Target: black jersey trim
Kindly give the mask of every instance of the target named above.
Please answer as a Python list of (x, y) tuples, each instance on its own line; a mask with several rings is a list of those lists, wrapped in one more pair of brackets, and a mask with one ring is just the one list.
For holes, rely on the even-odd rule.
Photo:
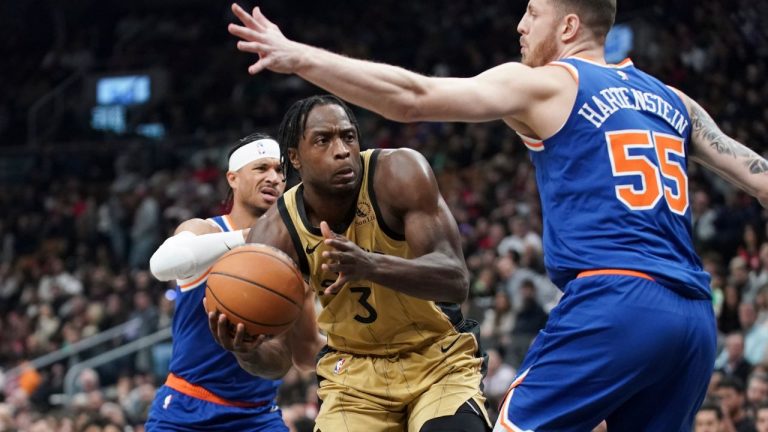
[(368, 192), (377, 220), (379, 226), (386, 235), (396, 241), (406, 241), (405, 236), (396, 232), (389, 227), (382, 216), (382, 213), (378, 204), (374, 187), (374, 180), (376, 167), (380, 150), (376, 149), (371, 154), (369, 163), (368, 184), (367, 183)]
[(290, 216), (287, 206), (286, 207), (284, 196), (280, 196), (277, 203), (279, 212), (282, 219), (287, 228), (299, 260), (299, 265), (302, 272), (308, 278), (310, 273), (309, 265), (299, 234)]

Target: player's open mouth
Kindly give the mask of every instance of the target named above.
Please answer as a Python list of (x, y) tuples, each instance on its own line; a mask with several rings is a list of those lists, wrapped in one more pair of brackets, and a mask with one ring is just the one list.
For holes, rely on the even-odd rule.
[(260, 190), (259, 191), (259, 192), (262, 196), (264, 200), (270, 203), (274, 203), (277, 199), (279, 197), (279, 193), (276, 189), (272, 188), (264, 188)]

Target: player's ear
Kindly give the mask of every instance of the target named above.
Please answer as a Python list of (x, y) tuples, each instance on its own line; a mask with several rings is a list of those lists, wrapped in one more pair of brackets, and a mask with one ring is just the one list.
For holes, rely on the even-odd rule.
[(237, 174), (236, 172), (228, 171), (226, 174), (226, 178), (230, 188), (235, 189), (235, 186), (237, 182)]
[(300, 161), (298, 157), (298, 153), (297, 149), (293, 148), (288, 148), (287, 150), (288, 154), (288, 158), (290, 162), (294, 169), (299, 170), (301, 166), (301, 165)]
[(580, 29), (581, 25), (579, 16), (575, 14), (568, 14), (563, 18), (561, 27), (562, 31), (560, 36), (562, 41), (565, 42), (572, 40), (576, 37)]

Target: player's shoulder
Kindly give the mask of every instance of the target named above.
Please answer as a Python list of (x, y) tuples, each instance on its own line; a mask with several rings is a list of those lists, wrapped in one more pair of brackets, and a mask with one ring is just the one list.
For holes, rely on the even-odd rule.
[(418, 151), (408, 148), (399, 148), (395, 149), (384, 149), (376, 150), (379, 154), (377, 158), (377, 166), (395, 166), (404, 164), (407, 165), (422, 165), (426, 164), (428, 166), (429, 164), (425, 157)]
[(433, 177), (433, 173), (428, 160), (419, 152), (415, 150), (407, 148), (399, 148), (397, 149), (386, 149), (378, 150), (379, 154), (376, 161), (376, 176), (375, 181), (382, 181), (395, 184), (402, 182), (412, 183)]
[(382, 150), (377, 162), (374, 178), (374, 187), (377, 201), (380, 206), (403, 210), (410, 209), (433, 203), (439, 194), (436, 178), (428, 161), (421, 153), (411, 149), (402, 148), (390, 150)]
[(187, 231), (197, 235), (207, 234), (220, 232), (221, 228), (214, 222), (208, 219), (194, 218), (183, 222), (176, 228), (175, 234)]

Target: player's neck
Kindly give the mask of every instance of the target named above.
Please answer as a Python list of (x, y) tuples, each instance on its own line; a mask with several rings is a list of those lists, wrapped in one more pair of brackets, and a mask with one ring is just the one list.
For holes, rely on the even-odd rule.
[(350, 219), (350, 214), (353, 214), (357, 200), (359, 191), (354, 193), (348, 193), (337, 195), (326, 195), (318, 194), (306, 187), (303, 192), (305, 209), (312, 225), (319, 227), (321, 221), (325, 221), (334, 229), (347, 224)]
[(598, 63), (605, 63), (604, 46), (594, 41), (584, 40), (586, 41), (580, 41), (564, 47), (559, 54), (558, 59), (573, 57), (583, 58)]
[(262, 214), (255, 214), (251, 211), (239, 206), (235, 205), (229, 214), (230, 219), (235, 229), (243, 229), (251, 227), (255, 222)]

